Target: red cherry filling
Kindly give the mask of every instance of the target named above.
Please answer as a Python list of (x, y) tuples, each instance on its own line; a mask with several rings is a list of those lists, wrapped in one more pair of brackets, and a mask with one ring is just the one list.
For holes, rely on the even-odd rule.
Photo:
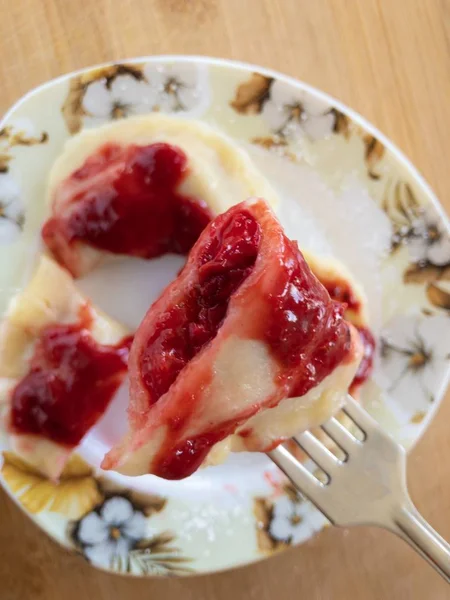
[(132, 341), (131, 337), (125, 338), (116, 345), (103, 345), (96, 342), (89, 331), (90, 324), (82, 319), (79, 323), (67, 325), (51, 325), (44, 329), (35, 347), (28, 372), (13, 390), (11, 401), (11, 428), (16, 433), (41, 435), (53, 441), (70, 447), (76, 446), (87, 432), (96, 422), (104, 412), (126, 373), (129, 349)]
[(223, 228), (214, 230), (199, 259), (197, 278), (185, 292), (183, 300), (161, 315), (148, 342), (140, 358), (140, 366), (143, 382), (147, 389), (152, 403), (167, 391), (185, 365), (214, 337), (226, 314), (230, 298), (252, 271), (257, 256), (260, 237), (260, 228), (254, 217), (245, 210), (227, 221)]
[(358, 298), (352, 289), (345, 280), (334, 279), (332, 280), (321, 280), (321, 282), (327, 290), (331, 298), (336, 301), (346, 305), (347, 309), (357, 312), (361, 309), (361, 304)]
[[(180, 479), (193, 473), (204, 460), (212, 446), (232, 433), (262, 408), (273, 406), (286, 397), (304, 394), (331, 373), (334, 368), (352, 358), (352, 343), (349, 326), (343, 319), (344, 306), (332, 300), (311, 272), (296, 244), (285, 237), (278, 222), (263, 201), (248, 201), (235, 206), (209, 224), (190, 253), (187, 264), (177, 278), (150, 309), (137, 331), (130, 356), (131, 401), (129, 409), (131, 432), (124, 443), (111, 451), (104, 460), (103, 467), (108, 469), (124, 463), (154, 435), (158, 437), (157, 449), (150, 450), (148, 471), (168, 479)], [(213, 339), (220, 335), (223, 344), (232, 339), (231, 348), (253, 353), (252, 340), (263, 342), (254, 351), (269, 349), (269, 355), (260, 358), (274, 374), (273, 385), (265, 384), (253, 403), (231, 401), (230, 409), (215, 408), (214, 383), (218, 377), (222, 391), (227, 384), (217, 374), (219, 346)], [(243, 381), (233, 386), (246, 385), (246, 375), (239, 375)], [(251, 355), (243, 358), (253, 364)], [(226, 360), (234, 361), (228, 354)]]
[(295, 242), (287, 240), (283, 261), (278, 280), (271, 293), (270, 298), (271, 309), (268, 317), (266, 339), (277, 358), (286, 368), (290, 378), (295, 382), (290, 393), (290, 397), (302, 396), (321, 381), (337, 367), (349, 352), (351, 343), (349, 327), (343, 319), (343, 306), (335, 302), (331, 302), (328, 294), (311, 272)]
[[(357, 372), (351, 386), (350, 390), (352, 394), (355, 389), (360, 387), (371, 375), (373, 370), (373, 365), (376, 343), (373, 335), (369, 329), (365, 327), (356, 326), (364, 349), (364, 353)], [(329, 293), (332, 299), (343, 304), (345, 308), (356, 312), (357, 314), (361, 309), (361, 304), (359, 300), (349, 284), (344, 280), (329, 280), (321, 279), (321, 282)]]
[(53, 215), (44, 225), (42, 232), (43, 240), (57, 259), (70, 268), (67, 258), (67, 247), (79, 242), (113, 253), (151, 258), (170, 252), (184, 254), (188, 252), (212, 216), (210, 211), (204, 202), (181, 194), (178, 190), (188, 173), (187, 157), (181, 149), (164, 143), (157, 143), (145, 146), (108, 144), (103, 146), (57, 188), (53, 200)]

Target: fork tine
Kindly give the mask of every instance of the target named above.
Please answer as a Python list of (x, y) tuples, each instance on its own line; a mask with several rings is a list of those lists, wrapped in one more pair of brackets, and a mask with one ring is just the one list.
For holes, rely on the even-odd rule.
[(308, 431), (306, 431), (293, 437), (296, 442), (325, 473), (329, 476), (333, 473), (335, 469), (341, 462), (312, 434)]
[(366, 433), (375, 427), (377, 427), (376, 421), (355, 401), (353, 397), (347, 394), (346, 402), (342, 408), (343, 412), (346, 413), (349, 418), (355, 422), (355, 423), (362, 431)]
[(293, 483), (295, 487), (314, 502), (313, 498), (317, 498), (317, 494), (324, 485), (306, 469), (284, 446), (281, 445), (268, 453), (268, 455)]
[(349, 453), (356, 440), (352, 436), (350, 433), (336, 418), (333, 417), (321, 425), (321, 427), (325, 432), (344, 452)]

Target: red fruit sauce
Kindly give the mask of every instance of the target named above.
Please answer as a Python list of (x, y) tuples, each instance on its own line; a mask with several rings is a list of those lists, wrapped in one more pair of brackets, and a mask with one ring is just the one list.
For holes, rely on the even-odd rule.
[(350, 331), (347, 324), (343, 319), (344, 306), (337, 302), (331, 302), (327, 293), (309, 269), (295, 242), (287, 241), (284, 255), (283, 276), (279, 278), (278, 284), (271, 292), (272, 309), (267, 327), (266, 339), (275, 355), (292, 372), (295, 368), (294, 374), (289, 375), (295, 382), (290, 397), (302, 396), (321, 381), (337, 367), (349, 353), (351, 345)]
[(178, 445), (175, 449), (168, 443), (166, 448), (164, 444), (158, 455), (156, 466), (153, 471), (157, 475), (165, 479), (172, 480), (178, 480), (190, 475), (199, 468), (214, 445), (232, 433), (237, 424), (233, 421), (227, 425), (199, 435), (191, 437), (183, 443)]
[(40, 435), (57, 443), (71, 447), (76, 446), (104, 412), (126, 373), (128, 356), (132, 338), (126, 337), (116, 345), (103, 345), (96, 342), (90, 333), (91, 317), (85, 318), (89, 309), (85, 306), (79, 323), (64, 325), (50, 325), (44, 329), (35, 347), (28, 372), (13, 390), (11, 401), (11, 427), (15, 433)]
[[(61, 238), (68, 246), (78, 241), (112, 253), (151, 258), (170, 252), (185, 255), (213, 216), (204, 201), (180, 194), (177, 190), (188, 174), (187, 157), (181, 149), (164, 143), (156, 143), (146, 146), (106, 144), (86, 160), (84, 164), (60, 185), (53, 200), (57, 211), (44, 225), (42, 232), (43, 240), (57, 259), (64, 265), (64, 250), (61, 246)], [(69, 198), (58, 203), (58, 197)]]
[(354, 379), (351, 385), (350, 390), (351, 393), (362, 385), (370, 376), (373, 370), (373, 365), (376, 343), (373, 335), (369, 329), (357, 327), (358, 332), (363, 345), (364, 351), (363, 356)]
[(213, 236), (203, 252), (198, 269), (198, 280), (186, 292), (184, 300), (174, 306), (162, 316), (140, 359), (140, 368), (144, 384), (149, 392), (149, 397), (154, 403), (167, 391), (186, 364), (210, 341), (214, 338), (226, 314), (230, 298), (252, 271), (258, 252), (261, 233), (258, 223), (248, 212), (243, 211)]
[(347, 309), (357, 312), (361, 309), (361, 304), (358, 298), (351, 287), (350, 287), (346, 281), (337, 279), (335, 280), (325, 280), (321, 282), (327, 290), (331, 298), (336, 301), (347, 305)]
[[(362, 359), (350, 388), (351, 394), (364, 383), (370, 376), (373, 370), (373, 365), (376, 343), (373, 335), (368, 328), (356, 326), (364, 349), (364, 351)], [(349, 284), (344, 280), (337, 280), (321, 280), (321, 282), (327, 290), (333, 300), (337, 301), (345, 305), (345, 308), (353, 311), (357, 313), (361, 310), (361, 303)]]

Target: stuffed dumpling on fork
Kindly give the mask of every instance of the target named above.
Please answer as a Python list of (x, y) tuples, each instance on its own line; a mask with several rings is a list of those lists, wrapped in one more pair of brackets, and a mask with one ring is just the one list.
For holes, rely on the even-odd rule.
[(267, 203), (259, 199), (250, 199), (231, 208), (208, 225), (190, 252), (187, 263), (177, 278), (150, 308), (135, 335), (129, 362), (130, 386), (129, 431), (123, 440), (106, 455), (101, 467), (132, 475), (151, 473), (169, 479), (179, 479), (190, 475), (201, 465), (228, 450), (266, 451), (298, 431), (319, 424), (337, 409), (357, 370), (362, 354), (362, 345), (356, 329), (343, 318), (343, 305), (331, 300), (329, 294), (312, 273), (295, 243), (288, 239)]

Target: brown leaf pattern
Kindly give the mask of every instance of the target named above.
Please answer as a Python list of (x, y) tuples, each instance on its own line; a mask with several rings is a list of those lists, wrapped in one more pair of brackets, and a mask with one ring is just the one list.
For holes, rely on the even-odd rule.
[(441, 287), (434, 283), (428, 283), (426, 290), (426, 294), (428, 299), (434, 306), (450, 311), (450, 293)]
[[(385, 154), (385, 149), (382, 143), (375, 137), (366, 133), (360, 126), (354, 126), (350, 118), (336, 108), (331, 108), (330, 112), (334, 115), (333, 133), (342, 136), (348, 141), (354, 133), (360, 137), (365, 145), (364, 157), (369, 177), (376, 180), (382, 176), (377, 169), (380, 162)], [(241, 115), (253, 115), (260, 114), (265, 103), (270, 97), (270, 92), (274, 79), (256, 72), (251, 75), (250, 79), (242, 83), (237, 87), (234, 99), (230, 102), (230, 106)], [(252, 142), (269, 149), (277, 149), (288, 144), (281, 134), (265, 137), (255, 137)], [(295, 156), (286, 148), (282, 153), (289, 158), (295, 160)]]
[(249, 80), (239, 85), (236, 91), (235, 98), (230, 102), (230, 106), (237, 112), (244, 115), (252, 115), (260, 113), (264, 102), (268, 99), (270, 87), (274, 79), (265, 76), (259, 73), (253, 73)]
[(419, 411), (412, 416), (410, 420), (410, 423), (416, 425), (421, 424), (425, 417), (426, 417), (426, 413), (423, 411)]
[(295, 154), (288, 149), (288, 145), (287, 141), (283, 138), (276, 135), (261, 137), (256, 137), (251, 140), (253, 144), (260, 146), (266, 149), (274, 152), (287, 158), (293, 162), (297, 162), (298, 158)]
[(43, 132), (37, 137), (33, 136), (29, 136), (23, 131), (11, 126), (4, 126), (0, 131), (0, 173), (5, 173), (9, 171), (9, 164), (13, 157), (11, 153), (11, 149), (16, 146), (31, 146), (45, 144), (48, 140), (48, 136), (47, 132)]
[(350, 139), (351, 129), (351, 122), (348, 116), (334, 108), (332, 110), (335, 116), (334, 133), (341, 135), (346, 139)]
[(133, 561), (141, 573), (146, 574), (157, 573), (169, 576), (190, 574), (195, 571), (187, 565), (192, 561), (189, 557), (181, 555), (177, 547), (172, 545), (176, 540), (176, 536), (170, 532), (163, 532), (150, 539), (142, 540), (138, 542), (135, 549), (130, 552), (129, 559), (129, 565), (125, 572), (132, 572)]
[(254, 499), (253, 511), (255, 516), (257, 541), (259, 551), (265, 554), (269, 554), (286, 549), (289, 545), (284, 542), (275, 539), (270, 533), (269, 527), (273, 517), (273, 503), (266, 498), (262, 497)]
[(391, 250), (395, 251), (404, 243), (408, 241), (414, 234), (414, 229), (416, 224), (422, 213), (422, 209), (412, 188), (407, 182), (402, 181), (398, 181), (393, 184), (388, 184), (385, 191), (382, 202), (381, 207), (386, 213), (392, 223), (393, 231), (391, 241)]
[[(166, 499), (160, 496), (129, 489), (126, 493), (127, 496), (133, 505), (143, 512), (146, 516), (150, 516), (155, 513), (162, 511), (166, 507), (167, 501)], [(123, 494), (124, 492), (123, 487), (113, 481), (102, 475), (98, 475), (97, 480), (104, 497), (108, 497)]]
[(380, 174), (376, 171), (376, 167), (383, 157), (385, 152), (385, 148), (378, 139), (371, 135), (367, 134), (363, 136), (363, 141), (365, 145), (365, 161), (367, 166), (369, 178), (370, 177), (373, 179), (380, 179)]
[(438, 281), (450, 281), (450, 265), (438, 266), (424, 263), (426, 264), (411, 264), (404, 273), (403, 279), (404, 283), (411, 284), (409, 283), (422, 284), (429, 284)]

